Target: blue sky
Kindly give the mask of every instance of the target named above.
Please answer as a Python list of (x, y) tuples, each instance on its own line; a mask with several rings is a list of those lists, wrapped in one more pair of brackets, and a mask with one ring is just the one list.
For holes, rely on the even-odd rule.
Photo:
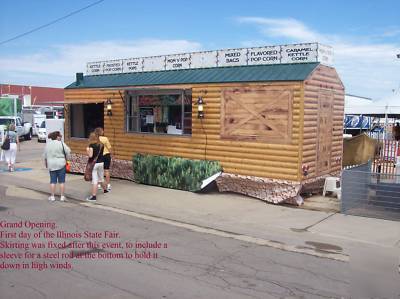
[[(0, 45), (0, 83), (64, 87), (74, 80), (75, 73), (85, 71), (87, 62), (91, 61), (179, 53), (203, 50), (211, 50), (304, 42), (319, 42), (333, 46), (335, 54), (335, 66), (345, 86), (347, 93), (379, 99), (384, 98), (400, 87), (400, 59), (395, 58), (400, 52), (400, 1), (288, 1), (207, 1), (147, 1), (105, 0), (97, 5), (50, 26), (16, 40)], [(0, 19), (0, 42), (30, 30), (90, 4), (96, 0), (49, 1), (45, 0), (28, 1), (16, 0), (2, 0), (1, 5), (2, 15)]]

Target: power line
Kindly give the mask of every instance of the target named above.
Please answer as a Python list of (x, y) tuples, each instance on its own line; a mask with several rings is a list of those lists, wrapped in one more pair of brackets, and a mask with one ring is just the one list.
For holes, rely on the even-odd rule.
[(45, 24), (35, 28), (31, 30), (6, 40), (0, 42), (0, 45), (2, 45), (9, 42), (17, 39), (37, 31), (54, 24), (69, 17), (78, 13), (89, 8), (98, 4), (104, 1), (105, 0), (99, 0), (89, 5), (77, 10), (70, 13), (64, 16)]

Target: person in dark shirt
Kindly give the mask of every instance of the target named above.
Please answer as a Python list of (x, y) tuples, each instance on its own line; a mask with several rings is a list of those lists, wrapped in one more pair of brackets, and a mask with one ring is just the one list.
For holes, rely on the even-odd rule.
[[(104, 136), (104, 132), (103, 128), (99, 127), (97, 128), (96, 128), (94, 132), (99, 136), (100, 143), (104, 145), (103, 150), (103, 159), (104, 165), (105, 181), (107, 185), (107, 191), (111, 191), (110, 179), (110, 175), (111, 155), (111, 145), (108, 138)], [(99, 184), (98, 188), (101, 189), (101, 187)]]
[(86, 199), (89, 201), (96, 201), (97, 190), (97, 186), (99, 183), (103, 186), (104, 193), (108, 193), (106, 184), (104, 182), (104, 165), (103, 150), (103, 146), (99, 139), (98, 135), (92, 132), (89, 137), (89, 144), (86, 150), (89, 158), (89, 162), (93, 162), (95, 158), (96, 160), (92, 173), (92, 183), (91, 181), (92, 187), (91, 192), (92, 192), (91, 196)]
[(395, 136), (393, 136), (396, 141), (399, 141), (400, 139), (400, 123), (398, 122), (397, 122), (395, 127), (393, 127), (393, 135)]

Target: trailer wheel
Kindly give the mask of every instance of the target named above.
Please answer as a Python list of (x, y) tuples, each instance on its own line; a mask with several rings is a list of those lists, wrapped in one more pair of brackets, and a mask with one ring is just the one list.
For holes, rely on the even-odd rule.
[(32, 129), (30, 129), (29, 133), (24, 136), (24, 139), (27, 140), (31, 140), (32, 138)]

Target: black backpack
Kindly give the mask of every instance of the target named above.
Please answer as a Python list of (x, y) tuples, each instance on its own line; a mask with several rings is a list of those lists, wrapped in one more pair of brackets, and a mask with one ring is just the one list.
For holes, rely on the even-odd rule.
[(9, 150), (10, 148), (10, 139), (8, 133), (7, 134), (2, 145), (1, 144), (1, 149), (4, 150)]

